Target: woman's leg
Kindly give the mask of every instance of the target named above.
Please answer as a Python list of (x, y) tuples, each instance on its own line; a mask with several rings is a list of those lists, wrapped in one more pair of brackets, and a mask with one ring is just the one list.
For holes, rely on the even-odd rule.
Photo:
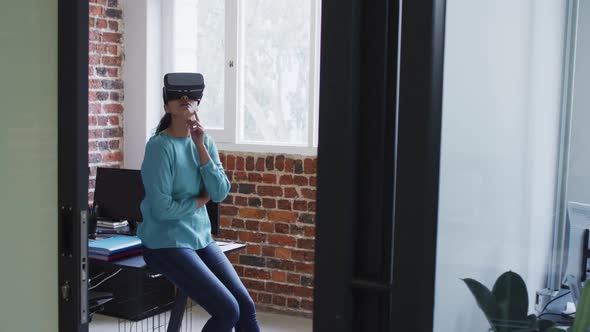
[(241, 281), (230, 261), (214, 241), (206, 247), (196, 252), (208, 267), (227, 288), (233, 294), (239, 305), (239, 319), (235, 327), (237, 332), (258, 332), (260, 331), (256, 317), (256, 312), (255, 305), (247, 290)]
[(188, 296), (204, 308), (211, 316), (203, 328), (202, 332), (231, 332), (237, 322), (240, 315), (238, 303), (232, 294), (207, 266), (194, 250), (186, 248), (166, 248), (164, 249), (144, 249), (144, 258), (149, 267), (155, 271), (162, 274)]

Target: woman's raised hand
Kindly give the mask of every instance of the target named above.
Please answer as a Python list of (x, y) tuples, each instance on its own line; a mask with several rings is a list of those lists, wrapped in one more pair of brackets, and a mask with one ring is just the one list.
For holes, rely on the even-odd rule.
[(200, 122), (200, 120), (198, 116), (196, 111), (193, 112), (193, 113), (195, 120), (189, 120), (189, 123), (188, 123), (191, 136), (195, 145), (199, 146), (204, 144), (204, 138), (205, 134), (204, 129)]

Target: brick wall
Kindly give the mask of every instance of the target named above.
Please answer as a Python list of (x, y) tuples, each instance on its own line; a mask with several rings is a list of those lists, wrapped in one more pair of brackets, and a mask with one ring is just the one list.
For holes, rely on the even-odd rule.
[(123, 45), (122, 41), (123, 27), (122, 12), (118, 0), (89, 0), (89, 66), (88, 70), (89, 82), (89, 163), (90, 169), (89, 192), (89, 201), (93, 201), (94, 183), (97, 166), (120, 167), (123, 161), (123, 83), (122, 78)]
[(217, 239), (240, 241), (248, 244), (246, 251), (233, 253), (228, 256), (259, 308), (311, 317), (313, 302), (313, 282), (315, 231), (316, 191), (316, 158), (296, 156), (244, 153), (221, 152), (220, 157), (232, 184), (231, 192), (221, 206), (220, 233)]

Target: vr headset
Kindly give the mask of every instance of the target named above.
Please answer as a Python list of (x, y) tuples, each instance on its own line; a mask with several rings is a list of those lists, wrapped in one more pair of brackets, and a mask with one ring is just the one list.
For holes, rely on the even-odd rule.
[(186, 95), (191, 100), (195, 101), (199, 104), (205, 87), (203, 75), (199, 73), (169, 73), (164, 76), (163, 100), (165, 104), (170, 100), (179, 99)]

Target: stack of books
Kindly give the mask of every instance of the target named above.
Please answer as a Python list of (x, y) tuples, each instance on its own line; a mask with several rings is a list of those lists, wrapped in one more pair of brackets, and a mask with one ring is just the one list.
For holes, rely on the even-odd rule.
[(136, 236), (130, 236), (118, 235), (107, 238), (94, 240), (89, 239), (88, 246), (88, 258), (104, 261), (111, 261), (126, 257), (137, 255), (142, 252), (142, 244), (140, 239)]
[(121, 221), (112, 221), (108, 220), (98, 219), (97, 222), (97, 226), (100, 227), (109, 228), (113, 229), (128, 226), (129, 222), (125, 220)]

